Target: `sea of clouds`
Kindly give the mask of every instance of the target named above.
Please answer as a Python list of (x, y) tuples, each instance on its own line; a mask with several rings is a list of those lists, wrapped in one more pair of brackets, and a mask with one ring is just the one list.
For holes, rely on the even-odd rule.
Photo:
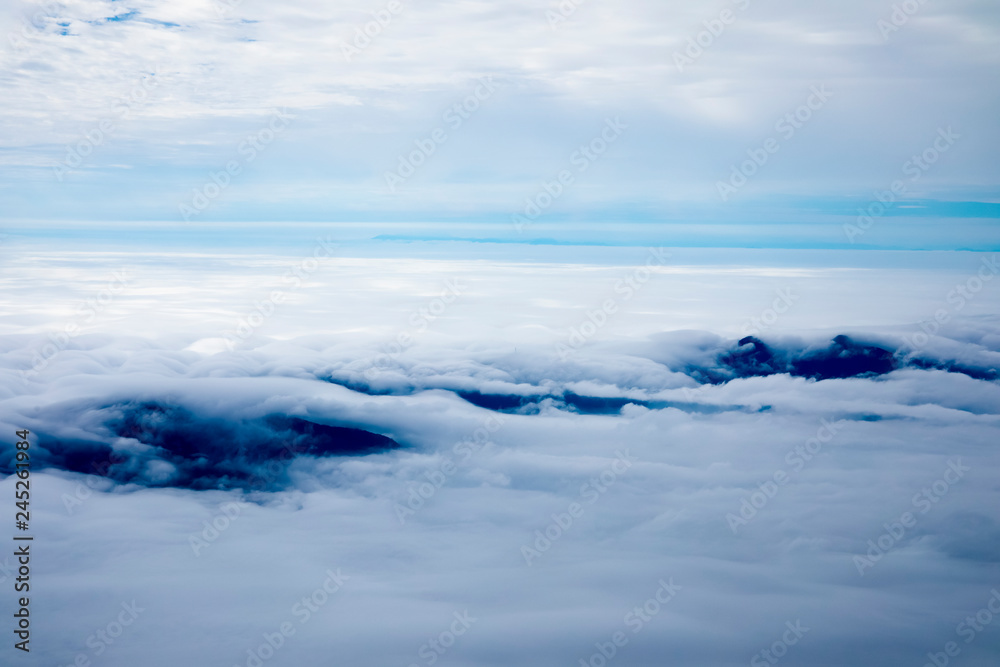
[[(155, 253), (23, 246), (4, 267), (0, 345), (1, 469), (12, 472), (14, 429), (32, 431), (35, 646), (24, 664), (163, 665), (678, 665), (995, 665), (1000, 652), (1000, 527), (997, 514), (1000, 340), (994, 253), (876, 253), (628, 248), (593, 250), (551, 247), (384, 243), (380, 253), (344, 252), (320, 238), (287, 255), (198, 249)], [(11, 581), (14, 558), (0, 555), (0, 578)], [(0, 497), (13, 498), (14, 477), (6, 477)]]

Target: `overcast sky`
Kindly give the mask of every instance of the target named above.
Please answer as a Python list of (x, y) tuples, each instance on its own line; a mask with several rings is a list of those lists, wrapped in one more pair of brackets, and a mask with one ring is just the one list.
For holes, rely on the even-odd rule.
[[(986, 0), (919, 4), (912, 15), (894, 14), (892, 3), (854, 0), (823, 5), (745, 0), (704, 4), (657, 0), (582, 3), (441, 1), (417, 3), (201, 0), (172, 2), (73, 0), (61, 3), (6, 2), (0, 10), (6, 33), (0, 46), (0, 175), (0, 215), (3, 219), (126, 220), (184, 221), (183, 204), (196, 209), (187, 220), (508, 220), (566, 171), (573, 179), (539, 215), (546, 220), (624, 220), (670, 222), (723, 219), (821, 221), (830, 214), (849, 220), (898, 178), (906, 187), (889, 213), (982, 224), (998, 211), (997, 125), (1000, 7)], [(720, 188), (752, 154), (767, 158), (734, 192)], [(232, 161), (237, 171), (217, 193), (208, 183)], [(592, 158), (576, 152), (603, 134), (608, 145)], [(412, 175), (403, 166), (419, 141), (427, 147)], [(928, 150), (926, 169), (907, 162)]]

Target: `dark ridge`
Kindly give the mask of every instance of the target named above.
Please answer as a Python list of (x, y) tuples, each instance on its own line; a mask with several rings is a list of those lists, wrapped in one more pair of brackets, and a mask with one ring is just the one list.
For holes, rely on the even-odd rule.
[(486, 394), (476, 391), (456, 391), (457, 396), (478, 407), (500, 412), (514, 411), (532, 403), (536, 403), (546, 397), (541, 395), (533, 396), (525, 396), (505, 394)]
[(690, 377), (700, 384), (708, 384), (715, 385), (722, 384), (738, 377), (728, 369), (719, 369), (707, 368), (690, 365), (685, 365), (681, 372)]
[(533, 395), (529, 396), (494, 394), (484, 394), (477, 392), (455, 392), (462, 398), (478, 407), (504, 413), (515, 413), (526, 414), (525, 408), (538, 405), (543, 399), (552, 399), (556, 408), (586, 415), (608, 415), (619, 414), (624, 405), (633, 404), (655, 410), (671, 408), (690, 413), (711, 414), (730, 411), (746, 411), (743, 406), (726, 406), (677, 401), (648, 400), (619, 397), (596, 397), (567, 392), (561, 395)]
[[(716, 414), (726, 412), (747, 412), (754, 411), (743, 406), (735, 405), (719, 405), (672, 401), (633, 401), (634, 403), (642, 405), (650, 409), (662, 409), (673, 408), (687, 413), (704, 414)], [(761, 412), (770, 410), (772, 406), (763, 406), (756, 412)]]
[[(100, 410), (107, 415), (104, 434), (94, 434), (94, 440), (60, 438), (39, 433), (38, 463), (69, 471), (104, 476), (121, 483), (131, 482), (150, 487), (176, 487), (200, 490), (211, 489), (277, 490), (288, 486), (287, 467), (295, 457), (361, 456), (396, 449), (401, 446), (389, 437), (357, 428), (323, 424), (296, 417), (274, 414), (258, 419), (235, 421), (201, 416), (183, 407), (148, 401), (108, 406)], [(132, 438), (148, 447), (113, 451), (111, 442), (99, 441), (104, 438)], [(159, 461), (168, 464), (159, 475), (150, 472), (150, 464)], [(13, 460), (7, 460), (1, 465), (6, 473), (14, 470)]]
[[(174, 486), (199, 490), (261, 487), (265, 490), (275, 490), (286, 485), (286, 464), (296, 452), (287, 450), (274, 432), (263, 424), (255, 422), (229, 422), (224, 420), (200, 418), (184, 408), (150, 402), (111, 407), (118, 415), (105, 423), (115, 436), (133, 438), (156, 449), (153, 458), (171, 463), (177, 471), (169, 480), (162, 483), (149, 483), (150, 486)], [(125, 469), (112, 469), (111, 477), (117, 481), (143, 483), (142, 465)], [(266, 478), (255, 474), (267, 461), (283, 459), (270, 469)], [(266, 481), (255, 484), (258, 478)]]
[[(40, 458), (46, 465), (76, 473), (106, 475), (111, 462), (116, 460), (111, 446), (106, 443), (95, 441), (75, 439), (60, 440), (51, 438), (43, 434), (39, 434), (38, 445), (41, 454)], [(4, 462), (5, 473), (8, 467), (12, 473), (14, 469), (13, 462)]]
[[(682, 402), (654, 401), (616, 397), (610, 398), (583, 396), (569, 391), (561, 395), (555, 394), (522, 395), (485, 393), (478, 391), (450, 390), (457, 396), (471, 404), (484, 409), (507, 414), (525, 413), (525, 409), (534, 406), (546, 399), (553, 399), (557, 407), (582, 414), (602, 415), (617, 414), (624, 405), (631, 404), (641, 405), (653, 409), (674, 408), (689, 412), (714, 413), (738, 408), (730, 408)], [(371, 395), (385, 395), (391, 392), (375, 392), (362, 385), (353, 385), (348, 382), (330, 379), (324, 379), (328, 382)]]
[(843, 335), (837, 335), (826, 349), (809, 352), (775, 350), (754, 336), (747, 336), (739, 340), (734, 348), (718, 355), (716, 368), (688, 366), (683, 372), (702, 384), (720, 384), (736, 379), (784, 374), (818, 380), (881, 376), (894, 370), (900, 365), (893, 352), (877, 346), (858, 343)]
[[(689, 413), (706, 414), (715, 414), (726, 412), (739, 411), (743, 412), (752, 411), (743, 406), (729, 405), (716, 405), (674, 401), (647, 400), (615, 397), (610, 398), (583, 396), (568, 392), (562, 398), (567, 407), (576, 412), (589, 415), (606, 415), (619, 414), (624, 406), (631, 404), (647, 408), (651, 410), (674, 409)], [(764, 406), (755, 411), (762, 412), (770, 410), (772, 406)]]
[(561, 395), (538, 395), (526, 396), (506, 394), (486, 394), (476, 391), (455, 391), (457, 395), (468, 402), (482, 408), (504, 413), (521, 412), (523, 408), (534, 405), (547, 398), (554, 400), (557, 407), (565, 408), (577, 413), (597, 415), (617, 414), (623, 406), (632, 403), (642, 405), (647, 405), (646, 401), (624, 398), (609, 398), (582, 396), (568, 391)]
[(702, 384), (721, 384), (737, 378), (761, 377), (783, 373), (817, 380), (878, 377), (901, 368), (912, 368), (962, 374), (975, 379), (995, 382), (1000, 380), (1000, 372), (995, 368), (980, 368), (957, 362), (918, 358), (904, 359), (903, 352), (857, 342), (845, 335), (837, 335), (826, 349), (808, 352), (797, 350), (782, 351), (772, 348), (756, 337), (748, 336), (739, 340), (734, 348), (719, 355), (716, 368), (689, 366), (682, 371)]
[(133, 438), (145, 444), (160, 448), (179, 458), (196, 458), (206, 456), (218, 457), (227, 449), (224, 443), (235, 435), (230, 425), (220, 420), (201, 419), (185, 409), (152, 402), (143, 402), (126, 406), (116, 406), (112, 411), (118, 411), (120, 415), (107, 421), (106, 425), (115, 436)]
[(374, 396), (403, 395), (407, 395), (413, 393), (412, 388), (408, 391), (402, 391), (394, 389), (377, 389), (366, 383), (343, 379), (339, 379), (331, 377), (319, 377), (322, 381), (344, 387), (358, 393)]
[(388, 451), (399, 448), (399, 444), (386, 436), (355, 428), (331, 426), (308, 421), (303, 419), (278, 415), (272, 415), (265, 419), (267, 424), (278, 436), (283, 436), (286, 444), (293, 443), (293, 449), (298, 452), (314, 456), (355, 456)]
[(752, 336), (748, 336), (739, 340), (735, 349), (722, 355), (720, 363), (738, 377), (759, 377), (787, 372), (787, 361), (782, 357), (777, 355), (762, 341)]
[(792, 374), (819, 380), (828, 379), (840, 379), (856, 377), (872, 377), (886, 374), (897, 368), (893, 353), (880, 347), (856, 343), (843, 335), (838, 335), (833, 340), (833, 344), (826, 350), (810, 354), (792, 363)]
[(924, 370), (940, 370), (951, 373), (962, 374), (977, 380), (996, 381), (1000, 378), (1000, 372), (994, 368), (985, 369), (981, 368), (976, 368), (952, 362), (938, 361), (920, 358), (915, 358), (908, 361), (908, 365), (912, 367)]
[(633, 404), (648, 407), (650, 402), (636, 399), (610, 397), (592, 397), (579, 395), (572, 392), (566, 392), (562, 398), (566, 405), (584, 414), (601, 415), (618, 414), (624, 405)]

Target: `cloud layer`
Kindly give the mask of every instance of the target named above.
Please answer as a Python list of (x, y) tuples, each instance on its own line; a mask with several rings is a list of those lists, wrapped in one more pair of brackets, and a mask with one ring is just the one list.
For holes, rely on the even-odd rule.
[[(426, 664), (459, 613), (476, 620), (439, 658), (461, 665), (535, 664), (587, 660), (618, 630), (630, 637), (620, 654), (632, 664), (659, 665), (665, 652), (681, 665), (738, 665), (781, 640), (787, 622), (809, 628), (785, 659), (788, 664), (916, 662), (952, 638), (956, 624), (988, 602), (1000, 531), (994, 515), (999, 392), (995, 379), (914, 367), (901, 351), (887, 360), (858, 343), (815, 340), (805, 348), (768, 341), (773, 356), (811, 361), (852, 350), (879, 367), (856, 377), (819, 379), (753, 371), (699, 385), (691, 375), (740, 369), (726, 361), (760, 354), (762, 344), (691, 333), (642, 343), (652, 358), (619, 344), (562, 363), (550, 348), (519, 349), (518, 355), (453, 351), (437, 364), (379, 370), (386, 391), (357, 392), (330, 381), (340, 360), (297, 340), (278, 349), (197, 357), (147, 342), (143, 363), (121, 366), (107, 356), (119, 343), (111, 337), (97, 350), (52, 358), (49, 377), (22, 384), (10, 368), (7, 386), (19, 388), (0, 403), (5, 428), (31, 428), (37, 464), (39, 543), (61, 541), (68, 549), (41, 556), (45, 631), (61, 638), (41, 650), (46, 658), (66, 665), (79, 653), (96, 657), (86, 638), (115, 620), (121, 602), (135, 602), (146, 614), (101, 656), (104, 664), (172, 664), (182, 635), (216, 636), (201, 649), (210, 663), (244, 665), (286, 621), (295, 629), (267, 664), (302, 664), (333, 651), (353, 664)], [(999, 349), (951, 340), (984, 376), (995, 370)], [(970, 664), (988, 664), (1000, 647), (985, 631), (968, 650)], [(627, 615), (657, 594), (662, 581), (680, 590), (654, 614)], [(73, 600), (97, 581), (108, 582), (81, 614)], [(331, 575), (348, 576), (338, 592), (311, 597)], [(916, 523), (896, 529), (907, 510)], [(721, 361), (719, 366), (698, 367), (702, 357)]]
[[(302, 665), (337, 658), (354, 665), (597, 664), (621, 631), (615, 661), (636, 665), (745, 665), (785, 650), (782, 664), (921, 664), (956, 640), (967, 665), (993, 665), (1000, 650), (990, 625), (968, 637), (964, 619), (988, 607), (998, 571), (996, 498), (1000, 349), (990, 254), (766, 251), (372, 241), (359, 232), (331, 251), (318, 230), (289, 227), (265, 254), (252, 227), (241, 248), (171, 247), (153, 255), (112, 239), (104, 246), (8, 239), (0, 339), (0, 427), (32, 430), (32, 525), (35, 541), (36, 660), (47, 664), (174, 665), (197, 645), (205, 665)], [(13, 558), (0, 556), (0, 577), (11, 577)], [(0, 464), (10, 471), (10, 440), (0, 448)], [(0, 495), (12, 497), (14, 477), (5, 478)], [(790, 625), (803, 636), (783, 646)]]
[[(85, 0), (58, 4), (7, 3), (3, 10), (8, 34), (1, 55), (6, 108), (0, 128), (8, 146), (0, 160), (15, 185), (0, 192), (6, 217), (181, 221), (180, 204), (189, 204), (234, 159), (240, 170), (195, 218), (199, 220), (507, 219), (573, 163), (573, 156), (597, 139), (607, 119), (619, 117), (628, 129), (544, 213), (556, 219), (727, 220), (734, 210), (762, 224), (783, 216), (846, 215), (852, 217), (899, 178), (907, 185), (900, 216), (979, 217), (997, 198), (991, 159), (996, 150), (996, 87), (985, 85), (995, 69), (998, 35), (996, 9), (981, 2), (923, 3), (888, 33), (878, 24), (892, 19), (894, 6), (853, 1), (820, 10), (787, 2), (763, 4), (741, 0), (706, 9), (682, 3), (632, 0), (614, 5), (522, 1), (496, 6), (479, 2), (402, 3), (394, 14), (385, 5), (236, 2), (213, 0), (164, 4)], [(424, 149), (414, 174), (395, 192), (385, 179), (440, 129), (444, 134)], [(748, 184), (724, 203), (718, 184), (752, 168)], [(941, 130), (959, 137), (944, 154), (929, 154)], [(291, 120), (277, 137), (265, 133), (277, 110)], [(781, 149), (742, 167), (772, 137)], [(820, 109), (806, 108), (818, 86), (827, 91)], [(495, 93), (472, 99), (486, 79), (495, 82)], [(359, 32), (368, 29), (368, 45), (353, 55)], [(82, 196), (88, 203), (86, 215), (76, 205)], [(946, 211), (936, 199), (958, 204)], [(255, 149), (246, 143), (263, 133)]]

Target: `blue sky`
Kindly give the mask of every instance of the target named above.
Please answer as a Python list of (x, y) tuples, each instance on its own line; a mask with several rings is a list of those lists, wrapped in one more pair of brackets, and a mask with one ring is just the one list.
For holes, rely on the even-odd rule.
[(9, 228), (37, 221), (159, 221), (166, 223), (265, 221), (508, 221), (517, 214), (534, 223), (622, 222), (739, 224), (748, 245), (777, 243), (763, 224), (797, 224), (791, 243), (831, 246), (849, 241), (843, 229), (897, 182), (902, 186), (871, 229), (848, 245), (995, 248), (998, 211), (997, 122), (998, 9), (989, 2), (923, 3), (895, 15), (892, 3), (851, 1), (818, 8), (785, 1), (564, 3), (526, 2), (339, 3), (335, 8), (307, 2), (105, 2), (93, 0), (62, 4), (5, 3), (0, 67), (3, 89), (0, 219)]

